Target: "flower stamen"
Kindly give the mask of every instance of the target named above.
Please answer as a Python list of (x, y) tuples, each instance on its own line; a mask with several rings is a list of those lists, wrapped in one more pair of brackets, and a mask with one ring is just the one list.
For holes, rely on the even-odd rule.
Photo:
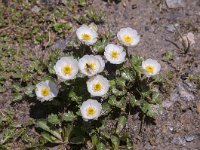
[(62, 70), (65, 75), (70, 75), (71, 74), (73, 69), (72, 68), (71, 66), (67, 65), (63, 67)]
[(83, 34), (82, 35), (83, 40), (90, 40), (91, 38), (92, 37), (88, 34), (85, 33)]
[(95, 92), (103, 90), (102, 89), (102, 84), (98, 82), (98, 83), (95, 84), (94, 83), (93, 88)]
[(115, 51), (111, 51), (113, 52), (111, 54), (112, 58), (117, 59), (119, 56), (119, 52)]
[(150, 73), (154, 73), (154, 67), (152, 66), (147, 66), (145, 69), (146, 71)]
[(132, 43), (133, 39), (133, 37), (129, 35), (125, 35), (123, 38), (124, 41), (129, 44)]
[(92, 116), (96, 113), (96, 109), (95, 108), (90, 106), (89, 108), (88, 106), (87, 110), (86, 108), (87, 116)]
[(50, 92), (49, 88), (45, 87), (43, 88), (42, 88), (41, 92), (42, 96), (47, 96), (51, 93)]

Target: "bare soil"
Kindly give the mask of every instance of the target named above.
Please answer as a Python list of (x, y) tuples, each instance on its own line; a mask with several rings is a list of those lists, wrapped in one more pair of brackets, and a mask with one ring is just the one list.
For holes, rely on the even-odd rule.
[[(199, 28), (200, 22), (200, 2), (197, 0), (190, 0), (186, 1), (186, 6), (183, 8), (169, 9), (164, 0), (125, 0), (117, 4), (113, 3), (110, 5), (104, 1), (94, 0), (93, 5), (96, 9), (100, 9), (106, 13), (106, 20), (105, 25), (111, 32), (116, 33), (121, 27), (132, 27), (139, 31), (141, 37), (141, 41), (137, 47), (128, 49), (130, 53), (140, 55), (146, 58), (153, 58), (158, 60), (162, 65), (162, 72), (161, 74), (167, 78), (169, 72), (172, 71), (172, 76), (169, 80), (173, 83), (173, 87), (164, 92), (163, 93), (162, 103), (163, 107), (162, 115), (156, 118), (154, 122), (146, 122), (142, 129), (142, 133), (139, 134), (140, 123), (138, 114), (130, 116), (127, 128), (132, 136), (136, 150), (200, 150), (200, 115), (198, 114), (196, 109), (199, 102), (200, 102), (199, 98), (200, 94), (196, 84), (186, 79), (190, 75), (197, 76), (200, 72), (200, 48), (199, 50), (200, 45), (198, 41), (200, 40)], [(184, 35), (190, 32), (194, 33), (195, 40), (195, 44), (191, 45), (188, 54), (182, 54), (180, 49), (175, 46), (172, 42), (177, 43), (181, 48), (180, 36), (177, 31)], [(163, 61), (163, 55), (167, 52), (174, 52), (174, 59), (169, 62)], [(172, 31), (168, 27), (174, 24), (178, 25), (177, 28)]]

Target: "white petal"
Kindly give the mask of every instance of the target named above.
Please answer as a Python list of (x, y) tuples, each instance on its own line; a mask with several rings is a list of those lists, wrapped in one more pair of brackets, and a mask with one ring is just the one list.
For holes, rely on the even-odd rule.
[(56, 85), (53, 81), (52, 83), (50, 80), (48, 84), (51, 91), (53, 97), (56, 97), (58, 94), (58, 90)]
[[(113, 64), (120, 64), (124, 62), (125, 60), (126, 53), (127, 52), (123, 51), (123, 47), (116, 45), (112, 44), (108, 44), (105, 48), (105, 50), (104, 55), (109, 62)], [(118, 58), (113, 58), (111, 55), (113, 51), (115, 51), (119, 53), (119, 54)]]
[[(77, 73), (78, 73), (78, 61), (74, 59), (75, 58), (68, 56), (70, 57), (63, 57), (59, 60), (56, 63), (54, 67), (54, 69), (59, 79), (59, 80), (63, 81), (73, 79), (75, 78)], [(66, 66), (67, 65), (68, 65), (72, 67), (72, 71), (71, 74), (66, 75), (66, 74), (63, 73), (62, 68)]]
[[(138, 35), (137, 31), (129, 27), (125, 28), (121, 28), (119, 32), (118, 31), (117, 36), (120, 42), (125, 45), (128, 46), (134, 46), (138, 44), (140, 40), (140, 36)], [(128, 43), (124, 42), (123, 37), (126, 35), (128, 35), (132, 37), (133, 39), (134, 40), (130, 43)]]
[[(149, 77), (157, 74), (160, 72), (161, 66), (156, 60), (150, 59), (148, 59), (142, 62), (142, 67), (144, 71), (144, 74)], [(152, 73), (146, 71), (146, 67), (149, 66), (153, 66), (154, 68), (154, 72)]]
[[(50, 101), (55, 97), (57, 96), (58, 92), (57, 86), (55, 85), (56, 84), (48, 80), (45, 81), (43, 81), (37, 84), (36, 87), (35, 92), (37, 96), (37, 99), (41, 101), (42, 102), (46, 101)], [(41, 93), (41, 91), (44, 87), (47, 88), (49, 88), (50, 92), (49, 95), (45, 96), (44, 97)]]
[[(110, 86), (109, 82), (106, 78), (101, 75), (98, 75), (94, 77), (89, 79), (87, 82), (87, 88), (89, 92), (92, 96), (104, 96), (108, 91)], [(100, 83), (102, 85), (102, 89), (99, 91), (94, 91), (93, 86), (93, 85), (97, 83)]]
[[(87, 121), (87, 120), (92, 119), (97, 119), (101, 114), (102, 108), (101, 104), (97, 101), (96, 100), (88, 99), (87, 101), (83, 102), (80, 108), (80, 109), (83, 119)], [(86, 111), (88, 107), (92, 107), (95, 108), (96, 112), (93, 116), (88, 116)]]
[[(98, 36), (97, 32), (88, 26), (84, 25), (83, 25), (77, 29), (76, 33), (79, 40), (83, 42), (87, 45), (94, 45), (92, 44), (96, 43)], [(87, 34), (91, 36), (91, 39), (87, 40), (84, 40), (82, 37), (83, 34)]]
[[(88, 76), (92, 76), (98, 73), (99, 71), (100, 69), (101, 71), (101, 65), (99, 60), (93, 55), (87, 55), (83, 56), (79, 61), (79, 65), (78, 63), (81, 73), (82, 73)], [(86, 65), (87, 66), (86, 64), (91, 64), (89, 63), (95, 64), (95, 70), (93, 70), (89, 68), (87, 69), (90, 69), (90, 73), (88, 73), (85, 69)]]
[(100, 70), (99, 68), (98, 73), (102, 72), (104, 70), (105, 66), (105, 62), (100, 55), (96, 55), (95, 58), (97, 58), (99, 60), (100, 66)]

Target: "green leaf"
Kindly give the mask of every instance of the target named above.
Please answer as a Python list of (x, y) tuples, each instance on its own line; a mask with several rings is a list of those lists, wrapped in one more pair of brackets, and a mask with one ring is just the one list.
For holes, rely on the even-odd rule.
[(113, 106), (116, 106), (117, 100), (116, 101), (116, 96), (113, 96), (113, 95), (109, 97), (108, 103)]
[(141, 109), (144, 114), (148, 114), (147, 113), (150, 107), (149, 103), (145, 102), (144, 102), (141, 108)]
[(126, 90), (125, 89), (122, 91), (121, 91), (116, 88), (113, 88), (111, 89), (113, 94), (116, 96), (122, 96), (126, 94)]
[(19, 93), (21, 91), (21, 87), (19, 83), (14, 83), (13, 86), (13, 91), (17, 93)]
[(137, 75), (141, 76), (140, 75), (142, 71), (141, 70), (141, 69), (143, 58), (139, 56), (132, 56), (131, 60), (129, 61), (131, 61), (131, 65), (135, 71)]
[(4, 87), (0, 85), (0, 93), (2, 93), (6, 91), (6, 87), (5, 89)]
[(45, 121), (38, 121), (36, 125), (37, 125), (37, 127), (41, 128), (46, 131), (50, 133), (55, 137), (60, 140), (62, 140), (62, 138), (59, 132), (51, 130), (47, 125)]
[(140, 87), (142, 87), (142, 90), (140, 94), (141, 94), (143, 98), (147, 97), (151, 97), (151, 93), (152, 93), (149, 87), (144, 85)]
[(14, 135), (13, 134), (15, 131), (15, 129), (8, 128), (3, 131), (3, 136), (0, 142), (2, 143), (0, 144), (5, 144), (7, 142), (12, 138), (13, 138)]
[(115, 96), (110, 96), (108, 102), (110, 105), (117, 107), (124, 111), (125, 111), (126, 101), (124, 97), (121, 98), (120, 101), (117, 101)]
[(51, 62), (48, 66), (48, 70), (50, 74), (55, 74), (56, 73), (53, 66), (55, 64), (51, 64)]
[(55, 143), (56, 139), (55, 137), (46, 132), (42, 132), (41, 134), (43, 138), (47, 140), (48, 142)]
[(110, 85), (111, 87), (115, 87), (116, 85), (116, 80), (112, 79), (114, 80), (110, 80)]
[(140, 105), (140, 101), (135, 98), (135, 96), (131, 95), (129, 97), (131, 106), (133, 107), (138, 106)]
[(140, 71), (143, 59), (142, 57), (135, 55), (137, 56), (132, 56), (130, 60), (132, 67), (136, 69), (138, 71)]
[(32, 79), (33, 78), (33, 74), (31, 73), (23, 73), (22, 76), (22, 80), (24, 81), (28, 81)]
[(173, 52), (169, 51), (167, 51), (167, 52), (163, 54), (163, 57), (164, 61), (169, 61), (174, 59), (175, 54)]
[(102, 108), (103, 111), (103, 115), (105, 115), (109, 113), (112, 109), (110, 105), (111, 104), (109, 104), (106, 102), (105, 101), (102, 105), (103, 110)]
[(50, 114), (47, 119), (49, 123), (54, 124), (52, 125), (60, 124), (61, 123), (57, 115), (55, 114)]
[(98, 143), (96, 147), (97, 150), (105, 150), (106, 148), (106, 146), (102, 143)]
[(148, 102), (152, 104), (156, 104), (160, 103), (160, 94), (157, 92), (153, 92), (152, 95), (152, 99)]
[(110, 139), (110, 134), (109, 133), (105, 131), (102, 131), (100, 132), (101, 136), (102, 136), (107, 139)]
[(21, 134), (22, 136), (24, 132), (25, 134), (25, 128), (22, 128), (20, 129), (16, 132), (14, 134), (15, 139), (17, 139), (17, 138), (21, 137)]
[(104, 52), (105, 48), (108, 43), (108, 41), (104, 36), (102, 40), (98, 40), (93, 47), (94, 52), (99, 53), (100, 53)]
[(69, 111), (68, 112), (63, 114), (63, 120), (67, 122), (73, 122), (74, 121), (76, 117), (73, 113), (74, 112)]
[(132, 141), (128, 138), (126, 139), (127, 149), (129, 150), (133, 150), (133, 145)]
[(21, 73), (22, 72), (15, 72), (17, 73), (13, 73), (12, 76), (15, 80), (16, 79), (24, 78), (26, 76), (25, 73), (23, 77)]
[(117, 83), (116, 81), (117, 85), (118, 86), (119, 86), (123, 88), (126, 86), (126, 80), (123, 78), (116, 78)]
[(67, 127), (64, 127), (62, 134), (62, 136), (64, 140), (65, 144), (67, 141), (68, 143), (71, 136), (73, 130), (73, 126), (69, 124), (68, 123)]
[(161, 112), (161, 107), (158, 105), (149, 104), (149, 109), (147, 113), (147, 116), (152, 117), (154, 117), (160, 114)]
[(12, 101), (14, 102), (18, 102), (22, 100), (23, 97), (21, 93), (14, 93)]
[(33, 91), (35, 88), (35, 86), (31, 85), (29, 85), (25, 87), (25, 94), (29, 96), (30, 97), (34, 97)]
[(92, 142), (92, 145), (95, 146), (97, 145), (98, 141), (99, 141), (97, 136), (95, 135), (94, 134), (91, 138)]
[(134, 73), (131, 69), (130, 71), (130, 68), (125, 68), (127, 69), (123, 69), (121, 72), (121, 77), (126, 80), (129, 81), (133, 82), (135, 79), (135, 71)]
[(61, 33), (65, 31), (66, 30), (70, 30), (72, 28), (72, 24), (68, 23), (55, 23), (54, 26), (54, 30), (59, 33)]
[(126, 124), (127, 120), (128, 119), (124, 116), (121, 116), (118, 120), (118, 122), (116, 130), (116, 134), (119, 134), (122, 130)]
[(82, 7), (86, 5), (86, 0), (80, 0), (78, 1), (80, 6), (82, 6)]
[(154, 77), (154, 82), (157, 83), (163, 83), (164, 81), (163, 77), (162, 77), (158, 75), (159, 76)]
[(111, 137), (111, 141), (113, 145), (113, 149), (115, 150), (119, 150), (119, 145), (120, 141), (118, 137), (113, 135)]
[(160, 114), (161, 110), (160, 106), (158, 105), (150, 104), (147, 102), (145, 100), (141, 108), (143, 113), (148, 116), (151, 117), (153, 117), (159, 114)]
[(80, 136), (82, 135), (75, 137), (74, 137), (69, 140), (71, 144), (80, 144), (84, 143), (84, 138), (85, 140), (84, 136)]
[(68, 93), (70, 94), (68, 95), (71, 100), (76, 102), (79, 103), (82, 101), (82, 97), (78, 96), (77, 93), (72, 90)]

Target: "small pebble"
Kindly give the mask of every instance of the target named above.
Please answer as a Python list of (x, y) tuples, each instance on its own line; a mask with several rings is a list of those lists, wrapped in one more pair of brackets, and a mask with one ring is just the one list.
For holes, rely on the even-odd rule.
[(167, 31), (174, 33), (176, 30), (177, 27), (178, 29), (179, 24), (168, 24), (170, 25), (166, 25), (165, 28)]
[(37, 13), (42, 9), (37, 6), (34, 6), (31, 10), (32, 12)]
[(195, 136), (193, 135), (187, 135), (186, 137), (185, 135), (185, 140), (188, 142), (190, 142), (194, 140), (195, 138)]
[(197, 113), (199, 113), (200, 115), (200, 103), (198, 103), (197, 106)]
[(173, 104), (173, 102), (169, 101), (163, 101), (162, 104), (163, 107), (166, 108), (170, 108)]
[(195, 99), (195, 97), (193, 93), (188, 91), (186, 88), (183, 88), (185, 87), (181, 84), (179, 84), (178, 89), (179, 94), (181, 99), (187, 101), (191, 101)]
[(183, 145), (183, 147), (186, 143), (184, 138), (178, 137), (176, 138), (174, 138), (172, 142), (173, 143), (177, 145)]
[(187, 33), (189, 34), (183, 36), (183, 38), (180, 38), (180, 41), (184, 41), (186, 45), (186, 48), (188, 46), (188, 42), (191, 44), (189, 45), (194, 45), (195, 43), (195, 38), (193, 33), (191, 32)]
[(185, 0), (166, 0), (166, 3), (169, 8), (179, 8), (187, 6), (186, 5)]

